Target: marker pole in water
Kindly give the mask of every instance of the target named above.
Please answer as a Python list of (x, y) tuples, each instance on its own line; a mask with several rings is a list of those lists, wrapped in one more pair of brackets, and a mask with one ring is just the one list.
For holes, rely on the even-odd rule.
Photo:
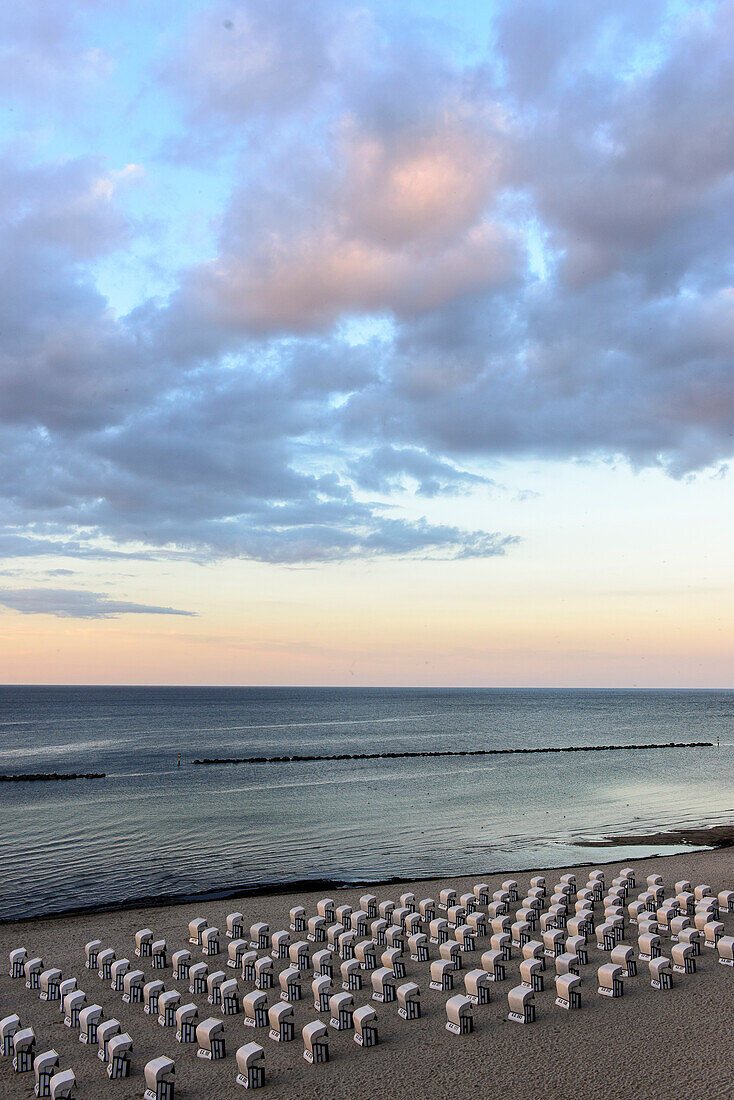
[(178, 767), (182, 766), (181, 765), (181, 755), (179, 751), (178, 756)]

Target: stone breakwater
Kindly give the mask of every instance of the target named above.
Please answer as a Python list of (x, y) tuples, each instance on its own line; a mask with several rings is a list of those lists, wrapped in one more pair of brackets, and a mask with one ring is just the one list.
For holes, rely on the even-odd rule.
[(648, 749), (660, 749), (713, 747), (713, 742), (701, 742), (681, 743), (672, 742), (666, 743), (623, 745), (575, 746), (518, 749), (452, 750), (324, 755), (295, 755), (267, 757), (257, 756), (234, 758), (208, 758), (196, 759), (192, 762), (197, 765), (256, 763), (283, 763), (411, 758), (523, 755), (546, 753), (606, 751), (636, 751)]
[(50, 773), (32, 773), (0, 774), (0, 782), (43, 781), (59, 781), (79, 779), (88, 779), (105, 778), (107, 773), (61, 773), (54, 772)]

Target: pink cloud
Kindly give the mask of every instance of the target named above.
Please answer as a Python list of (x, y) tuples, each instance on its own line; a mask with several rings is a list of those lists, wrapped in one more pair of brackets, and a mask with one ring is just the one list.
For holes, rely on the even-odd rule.
[(343, 313), (388, 311), (405, 317), (436, 308), (462, 294), (502, 283), (510, 278), (516, 265), (512, 242), (492, 224), (479, 224), (427, 257), (424, 250), (392, 249), (351, 236), (341, 236), (332, 226), (290, 241), (273, 240), (255, 256), (225, 257), (199, 270), (189, 288), (211, 319), (225, 325), (257, 332), (307, 330), (330, 324)]
[(480, 219), (489, 199), (496, 190), (502, 167), (500, 149), (484, 133), (474, 132), (457, 120), (448, 120), (425, 135), (401, 135), (397, 142), (359, 133), (348, 134), (346, 196), (354, 226), (367, 238), (396, 245), (447, 240)]
[(488, 215), (504, 170), (499, 146), (488, 133), (447, 116), (422, 132), (384, 136), (344, 121), (332, 162), (315, 167), (310, 160), (305, 204), (274, 203), (272, 193), (243, 188), (233, 203), (233, 232), (226, 234), (221, 255), (189, 273), (184, 294), (189, 308), (202, 312), (210, 322), (254, 333), (313, 330), (331, 324), (343, 313), (386, 312), (410, 317), (440, 307), (462, 295), (503, 285), (519, 270), (519, 252), (512, 234)]

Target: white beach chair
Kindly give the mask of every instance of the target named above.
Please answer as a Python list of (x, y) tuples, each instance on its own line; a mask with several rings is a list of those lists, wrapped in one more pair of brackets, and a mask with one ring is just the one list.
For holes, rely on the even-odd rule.
[(52, 1100), (71, 1100), (74, 1096), (76, 1085), (76, 1078), (73, 1069), (66, 1069), (58, 1072), (51, 1077), (49, 1084), (49, 1092)]
[(86, 1045), (96, 1045), (98, 1028), (103, 1018), (103, 1010), (102, 1006), (95, 1004), (91, 1004), (84, 1007), (79, 1014), (79, 1042)]
[(314, 999), (314, 1010), (318, 1012), (329, 1012), (329, 999), (333, 992), (333, 987), (331, 977), (327, 975), (318, 975), (312, 980), (311, 987)]
[(536, 1012), (533, 990), (524, 985), (521, 985), (512, 989), (508, 993), (508, 1020), (518, 1023), (527, 1024), (535, 1022)]
[(555, 980), (556, 992), (555, 1005), (566, 1010), (576, 1010), (581, 1008), (581, 980), (579, 976), (571, 972), (556, 974)]
[(249, 993), (243, 997), (242, 1005), (244, 1016), (244, 1024), (247, 1027), (258, 1028), (268, 1027), (268, 1023), (267, 1012), (268, 1014), (267, 996), (264, 992), (255, 990)]
[(107, 1051), (108, 1056), (106, 1070), (109, 1080), (116, 1080), (130, 1077), (131, 1055), (133, 1044), (130, 1034), (122, 1033), (112, 1037), (109, 1041)]
[(268, 1010), (269, 1036), (273, 1041), (282, 1043), (292, 1041), (294, 1037), (294, 1013), (292, 1005), (284, 1001), (272, 1005)]
[(447, 1018), (446, 1029), (454, 1034), (461, 1035), (470, 1034), (473, 1030), (473, 1022), (472, 1003), (468, 997), (457, 994), (447, 1000), (445, 1008)]
[(171, 961), (174, 977), (179, 980), (186, 980), (189, 976), (189, 970), (191, 963), (191, 953), (184, 949), (173, 953)]
[(238, 1073), (236, 1080), (239, 1085), (249, 1089), (262, 1088), (265, 1083), (264, 1050), (259, 1044), (252, 1042), (240, 1047), (236, 1053), (236, 1058)]
[(226, 1055), (226, 1045), (223, 1021), (215, 1018), (207, 1018), (198, 1024), (196, 1028), (196, 1039), (198, 1046), (196, 1053), (199, 1058), (211, 1061), (223, 1059)]
[(464, 979), (465, 992), (468, 999), (475, 1005), (483, 1005), (489, 1003), (490, 999), (490, 978), (488, 973), (483, 969), (474, 969), (466, 972)]
[(375, 1046), (379, 1042), (377, 1015), (374, 1008), (368, 1005), (364, 1005), (355, 1009), (353, 1014), (354, 1042), (364, 1048)]
[(115, 1018), (110, 1018), (97, 1024), (97, 1038), (98, 1050), (97, 1055), (100, 1060), (106, 1062), (108, 1061), (108, 1045), (110, 1040), (115, 1036), (121, 1033), (121, 1026), (119, 1021)]
[(12, 1036), (13, 1048), (12, 1068), (16, 1074), (32, 1072), (35, 1053), (36, 1034), (32, 1027), (18, 1028)]
[(327, 1026), (320, 1021), (313, 1021), (303, 1026), (302, 1035), (304, 1046), (303, 1058), (310, 1064), (321, 1064), (329, 1062), (329, 1040)]
[(226, 928), (225, 934), (228, 939), (240, 939), (244, 937), (244, 921), (243, 914), (238, 911), (234, 911), (226, 916), (225, 926)]
[(174, 1100), (175, 1065), (173, 1060), (164, 1056), (160, 1056), (146, 1063), (144, 1070), (145, 1085), (144, 1100)]
[(180, 994), (174, 990), (170, 990), (160, 994), (158, 1000), (158, 1022), (160, 1026), (169, 1027), (174, 1027), (176, 1023), (175, 1014), (181, 1000)]
[(55, 1050), (50, 1049), (35, 1056), (33, 1064), (34, 1078), (35, 1078), (34, 1095), (38, 1097), (50, 1097), (50, 1080), (59, 1070), (59, 1055)]
[(143, 1010), (145, 1015), (156, 1016), (158, 1012), (158, 999), (160, 995), (165, 989), (164, 983), (160, 980), (152, 980), (143, 986)]
[(648, 965), (651, 977), (651, 986), (656, 989), (663, 990), (667, 990), (671, 989), (673, 985), (672, 967), (670, 958), (659, 956), (649, 961)]
[(330, 1024), (336, 1030), (350, 1030), (353, 1026), (354, 1000), (352, 994), (345, 992), (334, 994), (330, 999)]
[(417, 984), (413, 982), (407, 982), (397, 987), (398, 1016), (406, 1020), (414, 1020), (421, 1017), (420, 990)]
[(198, 1024), (198, 1007), (192, 1001), (190, 1003), (178, 1006), (175, 1011), (176, 1041), (182, 1044), (190, 1044), (196, 1041), (196, 1028)]
[(208, 925), (208, 921), (204, 918), (196, 918), (189, 922), (188, 928), (189, 932), (189, 942), (196, 946), (202, 946), (202, 935), (204, 930)]
[(598, 980), (598, 985), (597, 990), (599, 994), (607, 997), (616, 998), (623, 996), (624, 991), (622, 966), (609, 962), (599, 967), (597, 972)]
[(372, 972), (371, 979), (372, 989), (373, 987), (372, 999), (381, 1003), (388, 1003), (393, 1002), (396, 998), (396, 979), (391, 968), (381, 967)]

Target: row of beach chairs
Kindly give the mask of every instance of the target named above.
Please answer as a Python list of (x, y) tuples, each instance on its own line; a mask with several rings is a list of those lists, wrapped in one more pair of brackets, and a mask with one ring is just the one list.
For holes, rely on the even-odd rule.
[[(191, 947), (210, 960), (222, 952), (219, 930), (199, 916), (188, 924), (189, 947), (174, 952), (170, 959), (176, 981), (189, 981), (190, 992), (203, 995), (227, 1017), (243, 1014), (245, 1028), (267, 1028), (271, 1041), (292, 1042), (296, 1029), (293, 1003), (302, 1000), (309, 970), (314, 1011), (327, 1015), (328, 1023), (316, 1019), (302, 1026), (303, 1058), (311, 1064), (329, 1061), (329, 1030), (354, 1032), (354, 1043), (369, 1048), (379, 1042), (377, 1010), (370, 1004), (355, 1005), (354, 994), (366, 985), (375, 1003), (394, 1004), (403, 1019), (420, 1019), (420, 985), (406, 978), (406, 949), (412, 962), (427, 964), (430, 988), (450, 994), (445, 1002), (446, 1030), (461, 1036), (472, 1032), (475, 1007), (489, 1003), (492, 983), (505, 981), (513, 949), (520, 949), (520, 982), (507, 993), (508, 1020), (528, 1024), (536, 1021), (535, 994), (543, 991), (547, 960), (553, 959), (556, 1006), (565, 1009), (581, 1008), (581, 967), (588, 964), (588, 942), (595, 932), (597, 947), (610, 955), (596, 972), (597, 994), (614, 998), (623, 994), (625, 980), (636, 976), (638, 962), (647, 962), (653, 988), (671, 989), (674, 973), (693, 974), (702, 945), (716, 948), (720, 963), (734, 967), (734, 937), (726, 935), (721, 916), (734, 911), (734, 893), (679, 881), (668, 898), (659, 875), (647, 876), (646, 888), (630, 901), (635, 885), (634, 870), (625, 867), (606, 890), (603, 871), (594, 871), (581, 889), (571, 873), (548, 889), (544, 875), (533, 876), (526, 896), (520, 899), (517, 881), (507, 880), (493, 893), (485, 882), (460, 896), (452, 889), (442, 891), (437, 902), (405, 892), (398, 903), (363, 894), (356, 909), (323, 897), (310, 916), (302, 905), (291, 908), (289, 926), (272, 933), (262, 920), (247, 925), (241, 912), (226, 916), (226, 967), (256, 987), (241, 996), (236, 978), (192, 957)], [(226, 1056), (225, 1021), (209, 1017), (201, 1021), (194, 1001), (184, 1004), (178, 990), (167, 990), (162, 976), (147, 980), (144, 972), (94, 939), (85, 946), (86, 966), (112, 985), (126, 1003), (139, 1004), (163, 1026), (175, 1027), (178, 1042), (197, 1045), (197, 1056), (215, 1061)], [(42, 1000), (59, 1001), (69, 1026), (79, 1026), (81, 1042), (97, 1043), (111, 1079), (128, 1075), (133, 1041), (116, 1020), (104, 1020), (101, 1006), (88, 1004), (75, 982), (19, 948), (10, 953), (11, 975), (38, 989)], [(20, 1036), (18, 1073), (37, 1068), (49, 1087), (36, 1095), (73, 1096), (74, 1071), (65, 1070), (67, 1091), (50, 1091), (59, 1056), (52, 1050), (36, 1056)], [(252, 1041), (237, 1048), (238, 1083), (251, 1089), (265, 1082), (265, 1048)], [(148, 1100), (172, 1100), (175, 1063), (160, 1057), (145, 1067)], [(135, 934), (135, 956), (157, 970), (168, 969), (168, 945), (146, 927)], [(23, 1030), (16, 1016), (0, 1021), (4, 1055), (11, 1052), (16, 1066), (15, 1036)], [(481, 952), (480, 965), (463, 971), (463, 955), (477, 950), (477, 940), (489, 934), (492, 949)], [(626, 925), (637, 926), (637, 952), (622, 941)], [(281, 999), (268, 1006), (268, 992), (278, 981)], [(662, 937), (670, 937), (671, 959), (662, 955)], [(343, 990), (334, 992), (334, 970), (337, 966)], [(463, 992), (454, 992), (456, 978), (463, 979)], [(288, 963), (277, 975), (273, 963)]]

